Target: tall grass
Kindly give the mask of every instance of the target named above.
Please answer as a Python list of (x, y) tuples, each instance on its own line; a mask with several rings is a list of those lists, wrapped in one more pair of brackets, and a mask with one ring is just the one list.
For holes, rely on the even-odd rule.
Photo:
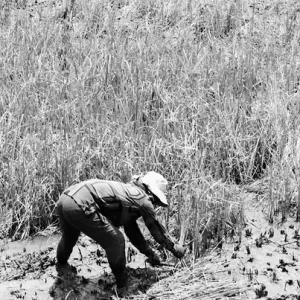
[[(166, 217), (167, 226), (171, 226), (183, 243), (187, 238), (192, 241), (195, 256), (199, 255), (199, 244), (207, 235), (220, 244), (229, 223), (232, 228), (244, 218), (236, 216), (233, 208), (241, 202), (228, 184), (245, 183), (262, 176), (272, 164), (277, 179), (287, 177), (288, 167), (281, 167), (287, 146), (297, 144), (299, 104), (297, 100), (299, 79), (299, 18), (296, 6), (289, 6), (278, 1), (261, 4), (250, 1), (217, 0), (197, 1), (156, 0), (106, 1), (77, 1), (72, 10), (70, 22), (57, 20), (52, 7), (46, 6), (36, 10), (16, 9), (9, 6), (1, 16), (0, 39), (1, 45), (0, 64), (1, 74), (0, 87), (1, 91), (0, 100), (1, 208), (6, 217), (2, 225), (2, 236), (25, 237), (56, 221), (55, 202), (65, 187), (77, 181), (92, 177), (126, 181), (135, 173), (152, 169), (161, 172), (174, 184), (180, 184), (170, 192), (171, 207)], [(299, 164), (297, 151), (292, 151), (286, 161), (292, 163), (298, 181)]]

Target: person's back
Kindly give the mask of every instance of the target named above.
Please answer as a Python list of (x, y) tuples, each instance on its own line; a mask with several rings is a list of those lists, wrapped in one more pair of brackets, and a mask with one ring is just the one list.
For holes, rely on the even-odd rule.
[(78, 205), (84, 211), (87, 216), (97, 211), (98, 211), (110, 220), (117, 227), (125, 225), (129, 221), (135, 220), (143, 215), (143, 212), (146, 208), (150, 214), (154, 212), (152, 204), (149, 200), (149, 196), (140, 188), (136, 185), (132, 183), (124, 183), (113, 181), (94, 179), (90, 179), (74, 185), (67, 189), (64, 193), (72, 197)]

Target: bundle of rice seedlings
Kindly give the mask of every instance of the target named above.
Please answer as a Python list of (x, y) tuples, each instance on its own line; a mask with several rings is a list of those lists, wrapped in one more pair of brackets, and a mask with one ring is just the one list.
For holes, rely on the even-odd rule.
[(195, 264), (190, 267), (186, 267), (176, 273), (172, 276), (158, 282), (147, 292), (148, 296), (152, 299), (199, 299), (203, 300), (220, 299), (241, 299), (243, 293), (245, 293), (248, 288), (246, 281), (241, 279), (235, 280), (231, 274), (233, 274), (236, 268), (224, 260), (223, 261), (217, 256), (210, 256), (196, 262)]

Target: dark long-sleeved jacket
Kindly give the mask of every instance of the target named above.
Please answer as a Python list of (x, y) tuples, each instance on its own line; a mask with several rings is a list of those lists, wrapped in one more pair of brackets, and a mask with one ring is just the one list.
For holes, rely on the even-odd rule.
[(91, 179), (72, 186), (63, 193), (72, 197), (87, 216), (93, 213), (100, 213), (106, 217), (115, 227), (124, 226), (124, 231), (132, 243), (139, 251), (148, 256), (151, 255), (152, 251), (142, 234), (137, 224), (136, 220), (140, 217), (142, 217), (151, 234), (157, 242), (170, 251), (174, 252), (174, 244), (164, 226), (157, 220), (155, 211), (149, 195), (145, 193), (143, 189), (133, 182), (125, 184), (120, 182), (100, 180), (98, 179)]

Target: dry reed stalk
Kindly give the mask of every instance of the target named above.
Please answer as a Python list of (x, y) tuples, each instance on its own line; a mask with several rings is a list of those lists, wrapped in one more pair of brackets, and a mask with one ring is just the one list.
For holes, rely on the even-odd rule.
[[(0, 27), (1, 52), (0, 109), (1, 164), (0, 183), (3, 187), (4, 194), (0, 201), (11, 217), (3, 231), (16, 238), (45, 228), (57, 218), (54, 208), (58, 195), (68, 184), (92, 177), (122, 180), (135, 173), (152, 169), (162, 172), (174, 183), (183, 181), (183, 195), (179, 217), (194, 227), (191, 233), (184, 225), (181, 229), (181, 240), (195, 240), (195, 254), (203, 237), (208, 242), (211, 229), (217, 226), (212, 217), (221, 216), (223, 224), (230, 214), (224, 194), (216, 187), (206, 194), (195, 190), (196, 179), (214, 177), (210, 182), (199, 184), (199, 189), (204, 189), (220, 179), (227, 182), (243, 183), (264, 175), (263, 162), (270, 163), (265, 154), (279, 139), (277, 132), (291, 131), (299, 114), (293, 101), (296, 88), (297, 68), (290, 68), (297, 60), (296, 8), (278, 2), (273, 6), (288, 10), (288, 14), (276, 14), (276, 10), (263, 10), (260, 16), (255, 5), (250, 7), (253, 1), (237, 2), (232, 0), (198, 1), (121, 1), (120, 7), (110, 5), (110, 1), (77, 1), (73, 5), (76, 12), (71, 18), (73, 29), (66, 33), (66, 26), (46, 14), (32, 19), (28, 10), (12, 11), (11, 6)], [(169, 196), (175, 202), (168, 218), (169, 229), (179, 233), (180, 229), (173, 216), (176, 209), (176, 191)], [(218, 213), (225, 206), (228, 210), (223, 216)], [(274, 185), (270, 185), (270, 193), (275, 195)], [(199, 235), (199, 228), (206, 229)], [(61, 68), (65, 64), (65, 74)]]
[(147, 294), (155, 299), (214, 299), (219, 298), (224, 299), (227, 297), (236, 297), (236, 299), (241, 299), (242, 295), (248, 288), (245, 281), (233, 281), (233, 279), (227, 276), (229, 269), (226, 268), (226, 263), (221, 261), (215, 257), (211, 258), (207, 257), (202, 260), (197, 261), (194, 265), (175, 272), (174, 276), (164, 279), (151, 287)]
[(300, 184), (298, 184), (298, 189), (297, 204), (297, 210), (296, 221), (299, 222), (300, 220)]

